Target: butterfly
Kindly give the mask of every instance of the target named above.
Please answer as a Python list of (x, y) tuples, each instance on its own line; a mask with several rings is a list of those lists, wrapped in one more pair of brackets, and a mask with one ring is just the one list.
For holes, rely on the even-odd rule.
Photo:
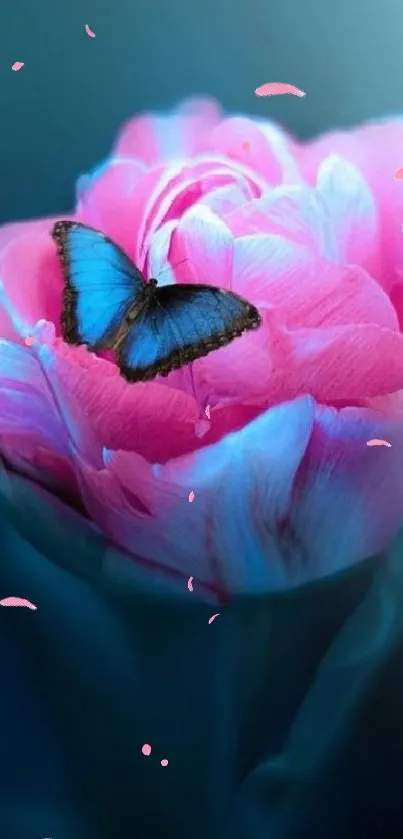
[(65, 280), (61, 320), (62, 338), (71, 345), (84, 344), (93, 352), (110, 349), (115, 352), (120, 373), (129, 382), (147, 381), (158, 375), (167, 376), (169, 372), (226, 345), (245, 331), (258, 328), (261, 323), (260, 314), (255, 307), (238, 295), (214, 286), (198, 284), (172, 284), (158, 287), (155, 279), (146, 280), (140, 271), (119, 246), (101, 232), (75, 221), (58, 221), (53, 227), (51, 235), (56, 245)]

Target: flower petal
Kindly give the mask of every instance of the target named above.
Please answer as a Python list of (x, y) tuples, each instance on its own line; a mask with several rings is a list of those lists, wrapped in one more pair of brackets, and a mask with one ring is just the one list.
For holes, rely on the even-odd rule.
[[(214, 412), (208, 433), (202, 441), (195, 438), (195, 425), (198, 415), (194, 397), (180, 389), (155, 381), (147, 383), (129, 384), (121, 377), (115, 365), (90, 353), (83, 347), (69, 347), (57, 340), (52, 348), (46, 348), (40, 359), (52, 377), (60, 411), (66, 411), (66, 421), (70, 436), (75, 439), (75, 447), (93, 463), (97, 452), (99, 458), (102, 446), (114, 450), (135, 451), (151, 462), (163, 462), (199, 447), (216, 441), (229, 431), (240, 427), (256, 415), (256, 409), (245, 406), (230, 406)], [(88, 452), (82, 449), (81, 445), (87, 445)]]
[[(348, 408), (337, 410), (317, 407), (313, 434), (306, 453), (303, 470), (298, 474), (294, 496), (293, 511), (289, 522), (285, 524), (285, 533), (296, 536), (293, 554), (297, 580), (331, 574), (381, 550), (393, 539), (403, 523), (403, 484), (401, 474), (403, 451), (403, 429), (401, 418), (396, 419), (371, 410)], [(374, 438), (387, 439), (393, 448), (367, 448), (367, 441)]]
[(101, 166), (91, 177), (87, 184), (87, 188), (82, 191), (77, 208), (77, 219), (83, 223), (100, 230), (116, 242), (142, 269), (144, 262), (144, 252), (142, 252), (142, 242), (143, 230), (147, 217), (149, 193), (160, 179), (163, 167), (146, 172), (134, 160), (114, 159)]
[(300, 391), (312, 393), (318, 402), (330, 404), (341, 402), (348, 404), (356, 404), (359, 400), (395, 392), (403, 387), (403, 334), (387, 329), (381, 329), (373, 324), (361, 325), (351, 325), (325, 329), (300, 329), (288, 333), (289, 343), (288, 367), (287, 371), (288, 387)]
[(403, 270), (403, 242), (402, 238), (403, 196), (402, 184), (392, 176), (402, 162), (403, 132), (403, 121), (397, 118), (363, 126), (354, 130), (325, 134), (316, 141), (300, 147), (298, 153), (301, 169), (305, 178), (313, 185), (316, 181), (318, 169), (322, 160), (328, 155), (336, 153), (352, 163), (361, 171), (373, 194), (378, 211), (380, 244), (380, 263), (381, 273), (377, 277), (388, 291), (399, 278), (398, 272)]
[(326, 213), (323, 200), (320, 193), (308, 187), (285, 186), (276, 188), (269, 193), (244, 205), (226, 216), (224, 220), (235, 236), (258, 233), (279, 234), (299, 245), (311, 248), (317, 255), (335, 261), (338, 253), (337, 246), (336, 231)]
[[(11, 223), (0, 227), (0, 337), (20, 343), (24, 327), (21, 320), (12, 305), (12, 295), (8, 295), (9, 282), (12, 288), (22, 281), (19, 273), (18, 277), (13, 269), (9, 275), (10, 263), (8, 257), (6, 261), (7, 265), (7, 276), (4, 277), (2, 257), (8, 246), (14, 243), (22, 237), (28, 236), (32, 242), (32, 235), (48, 234), (58, 217), (52, 217), (38, 220)], [(14, 268), (18, 267), (19, 260), (14, 260)], [(63, 218), (67, 219), (71, 216), (64, 214)], [(25, 300), (25, 307), (29, 302)], [(17, 332), (20, 327), (21, 334)], [(14, 258), (16, 251), (14, 248)], [(27, 277), (24, 282), (28, 282)], [(39, 318), (34, 317), (34, 321)]]
[(255, 235), (235, 238), (234, 250), (233, 290), (258, 304), (262, 301), (279, 309), (286, 324), (295, 328), (302, 327), (341, 325), (349, 323), (375, 323), (382, 327), (398, 330), (398, 321), (394, 307), (382, 289), (367, 272), (355, 265), (337, 265), (318, 257), (307, 248), (297, 245), (278, 235)]
[(45, 319), (59, 326), (62, 295), (64, 284), (60, 265), (55, 246), (50, 236), (50, 226), (48, 231), (30, 232), (12, 239), (0, 254), (0, 275), (3, 288), (3, 305), (8, 305), (8, 310), (14, 326), (20, 335), (27, 334), (38, 320)]
[(227, 186), (218, 187), (200, 198), (198, 202), (197, 206), (205, 206), (221, 218), (227, 214), (233, 212), (236, 208), (253, 199), (254, 195), (247, 182), (243, 181), (238, 183)]
[(358, 168), (336, 155), (330, 155), (321, 164), (318, 171), (317, 188), (324, 202), (325, 211), (336, 231), (338, 251), (338, 263), (355, 263), (364, 267), (376, 277), (379, 273), (379, 250), (378, 217), (373, 196)]
[(158, 286), (175, 283), (175, 260), (171, 264), (169, 260), (171, 254), (172, 238), (178, 223), (174, 220), (165, 223), (156, 231), (150, 241), (147, 257), (147, 276), (158, 279)]
[(195, 98), (184, 101), (177, 110), (165, 115), (149, 113), (132, 119), (123, 127), (114, 150), (116, 155), (136, 158), (143, 161), (147, 166), (152, 166), (162, 160), (167, 160), (172, 158), (189, 157), (198, 153), (203, 147), (203, 138), (219, 119), (221, 113), (218, 105), (213, 99), (205, 98)]
[(171, 220), (179, 220), (187, 210), (202, 200), (205, 196), (221, 187), (242, 184), (243, 188), (249, 191), (251, 198), (261, 193), (261, 181), (251, 170), (236, 163), (232, 165), (228, 159), (218, 157), (199, 157), (189, 161), (183, 161), (166, 167), (148, 189), (145, 220), (138, 232), (138, 249), (141, 243), (141, 253), (146, 252), (157, 230), (165, 223)]
[[(288, 151), (288, 138), (285, 132), (267, 121), (258, 121), (239, 116), (224, 118), (211, 132), (205, 139), (205, 150), (217, 152), (247, 165), (264, 177), (268, 184), (279, 184), (293, 175), (297, 175), (298, 170), (296, 165)], [(244, 150), (247, 143), (247, 151)]]
[(207, 206), (195, 205), (182, 216), (173, 235), (170, 256), (172, 265), (178, 264), (175, 270), (177, 281), (212, 284), (225, 288), (231, 288), (233, 253), (233, 238), (228, 228)]
[[(227, 436), (218, 444), (191, 455), (172, 461), (156, 469), (132, 454), (110, 453), (104, 470), (96, 471), (80, 464), (86, 501), (95, 519), (107, 522), (108, 531), (116, 542), (129, 550), (135, 550), (151, 562), (179, 571), (186, 577), (198, 565), (198, 580), (225, 590), (261, 591), (284, 586), (287, 576), (276, 543), (276, 520), (284, 516), (289, 508), (294, 480), (308, 443), (314, 417), (314, 404), (309, 397), (272, 409), (235, 434)], [(189, 506), (188, 497), (191, 489), (195, 494), (194, 504)]]
[(20, 456), (28, 448), (32, 454), (35, 449), (42, 446), (63, 455), (68, 454), (68, 447), (63, 425), (59, 420), (48, 384), (39, 363), (32, 350), (6, 341), (0, 341), (0, 435), (2, 452), (14, 460), (14, 455)]
[(260, 308), (264, 324), (256, 332), (247, 334), (216, 352), (213, 360), (209, 356), (194, 363), (196, 386), (201, 398), (210, 404), (234, 402), (271, 405), (309, 393), (319, 402), (327, 404), (358, 404), (361, 400), (395, 392), (403, 387), (403, 335), (397, 331), (381, 328), (371, 323), (308, 329), (287, 329), (277, 310)]

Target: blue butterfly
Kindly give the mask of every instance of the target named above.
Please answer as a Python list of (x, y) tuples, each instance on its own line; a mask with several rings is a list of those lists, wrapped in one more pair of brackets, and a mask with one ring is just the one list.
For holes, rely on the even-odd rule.
[(226, 345), (245, 331), (258, 328), (261, 323), (260, 314), (255, 307), (237, 295), (209, 285), (173, 284), (157, 288), (157, 279), (146, 280), (131, 260), (115, 243), (100, 232), (78, 222), (60, 221), (54, 225), (51, 235), (56, 244), (63, 269), (65, 282), (61, 322), (63, 339), (70, 344), (86, 344), (91, 351), (114, 350), (121, 374), (130, 382), (147, 381), (158, 375), (165, 376), (171, 371)]

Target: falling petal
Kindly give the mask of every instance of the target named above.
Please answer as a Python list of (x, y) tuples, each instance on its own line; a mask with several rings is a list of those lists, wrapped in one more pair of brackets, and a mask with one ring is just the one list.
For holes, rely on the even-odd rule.
[(195, 495), (194, 491), (190, 491), (188, 499), (190, 503), (192, 503), (194, 499)]
[(188, 580), (188, 590), (191, 592), (193, 592), (193, 576), (190, 576)]
[(37, 606), (30, 602), (29, 600), (17, 597), (11, 596), (6, 598), (5, 598), (0, 601), (0, 605), (3, 606), (10, 607), (8, 606), (15, 607), (17, 606), (22, 607), (26, 607), (32, 610), (36, 610)]
[(28, 346), (32, 346), (34, 343), (34, 338), (31, 336), (26, 336), (24, 339), (24, 343)]
[(11, 68), (12, 70), (17, 72), (18, 71), (24, 66), (24, 62), (18, 61), (17, 61), (13, 63)]
[(88, 24), (85, 25), (85, 30), (89, 37), (94, 38), (96, 37), (96, 35), (90, 28)]
[(207, 405), (205, 409), (205, 413), (208, 419), (210, 420), (210, 405)]
[(270, 83), (266, 83), (262, 85), (255, 90), (255, 94), (258, 96), (265, 96), (287, 94), (291, 94), (300, 97), (304, 97), (306, 93), (293, 85), (285, 83), (275, 82)]
[(367, 442), (367, 446), (373, 447), (376, 446), (382, 446), (391, 447), (391, 443), (387, 441), (380, 439), (375, 438), (373, 439), (372, 439)]
[(217, 613), (215, 614), (209, 618), (208, 623), (210, 624), (214, 621), (216, 617), (218, 617), (220, 613)]
[(165, 767), (166, 766), (168, 765), (168, 760), (166, 759), (162, 759), (161, 762), (161, 766)]
[(395, 179), (403, 179), (403, 167), (401, 167), (397, 169), (394, 174)]
[(248, 152), (250, 151), (250, 143), (246, 141), (242, 143), (242, 147), (241, 145), (243, 151)]
[(151, 754), (151, 746), (148, 744), (143, 744), (141, 752), (142, 750), (143, 755), (148, 756)]

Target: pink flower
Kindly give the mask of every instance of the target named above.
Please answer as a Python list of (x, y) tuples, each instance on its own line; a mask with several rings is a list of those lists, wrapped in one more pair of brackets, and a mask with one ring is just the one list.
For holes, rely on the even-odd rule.
[[(188, 367), (146, 384), (127, 385), (109, 356), (97, 357), (83, 347), (71, 348), (61, 341), (59, 324), (63, 281), (50, 231), (54, 219), (13, 224), (0, 229), (0, 274), (1, 280), (0, 429), (2, 453), (12, 467), (80, 503), (104, 535), (158, 573), (163, 569), (213, 590), (248, 591), (288, 587), (339, 570), (384, 548), (403, 524), (403, 336), (399, 326), (402, 258), (403, 185), (392, 179), (403, 143), (403, 124), (398, 121), (324, 138), (303, 148), (270, 121), (223, 116), (214, 102), (192, 99), (171, 116), (138, 116), (124, 127), (110, 159), (94, 173), (79, 179), (75, 218), (106, 233), (119, 244), (148, 276), (160, 275), (160, 282), (209, 282), (240, 293), (261, 309), (263, 326), (192, 365), (193, 379)], [(388, 439), (392, 448), (367, 448), (370, 438)]]

